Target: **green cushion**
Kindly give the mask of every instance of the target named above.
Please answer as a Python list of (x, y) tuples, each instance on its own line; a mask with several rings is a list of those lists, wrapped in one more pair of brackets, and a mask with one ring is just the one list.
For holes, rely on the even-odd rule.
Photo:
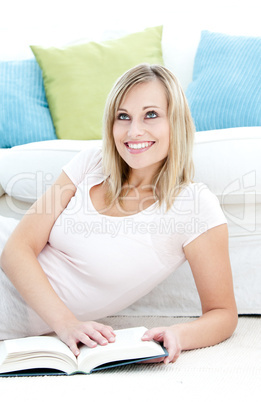
[(163, 64), (161, 44), (162, 26), (145, 29), (141, 32), (130, 34), (121, 38), (100, 43), (92, 42), (72, 46), (64, 48), (46, 48), (38, 46), (30, 46), (42, 71), (46, 95), (56, 132), (57, 137), (63, 139), (100, 139), (102, 135), (102, 122), (103, 112), (107, 96), (115, 80), (127, 70), (142, 62)]

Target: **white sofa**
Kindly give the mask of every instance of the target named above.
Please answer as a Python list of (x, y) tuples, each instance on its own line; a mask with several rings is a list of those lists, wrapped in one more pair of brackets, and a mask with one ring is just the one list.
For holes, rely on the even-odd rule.
[[(205, 182), (218, 197), (228, 221), (230, 237), (230, 254), (234, 279), (235, 291), (239, 314), (261, 314), (261, 163), (260, 159), (261, 141), (261, 126), (232, 128), (197, 132), (195, 138), (194, 158), (196, 170), (195, 181)], [(85, 141), (67, 140), (56, 140), (25, 144), (8, 149), (0, 149), (0, 215), (20, 219), (26, 210), (48, 187), (58, 175), (63, 165), (83, 148), (91, 147), (102, 140)], [(127, 315), (196, 316), (201, 314), (200, 303), (192, 276), (188, 264), (184, 263), (176, 272), (147, 296), (119, 314)], [(200, 30), (173, 38), (173, 27), (165, 26), (163, 32), (162, 46), (164, 63), (177, 75), (185, 91), (192, 78), (193, 64), (200, 36)]]

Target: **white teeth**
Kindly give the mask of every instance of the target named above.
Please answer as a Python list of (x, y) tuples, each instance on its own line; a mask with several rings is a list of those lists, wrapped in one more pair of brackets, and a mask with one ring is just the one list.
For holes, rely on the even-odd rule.
[(149, 147), (151, 144), (151, 142), (146, 142), (142, 143), (128, 143), (128, 147), (132, 149), (140, 149)]

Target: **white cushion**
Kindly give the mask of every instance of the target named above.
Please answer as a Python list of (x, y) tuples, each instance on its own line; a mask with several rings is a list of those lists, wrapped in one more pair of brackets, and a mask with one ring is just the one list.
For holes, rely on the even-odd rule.
[[(0, 148), (0, 159), (3, 155), (7, 155), (5, 154), (10, 150), (5, 148)], [(0, 198), (5, 192), (5, 191), (1, 185), (1, 182), (0, 184)]]
[(261, 143), (261, 127), (242, 127), (238, 128), (233, 128), (200, 132), (196, 133), (194, 152), (195, 174), (194, 181), (199, 182), (201, 181), (208, 185), (211, 191), (218, 196), (221, 204), (252, 204), (256, 202), (261, 202), (261, 161), (260, 157)]
[(32, 150), (41, 150), (46, 151), (50, 150), (55, 151), (79, 151), (83, 149), (91, 147), (95, 147), (97, 144), (101, 144), (101, 140), (67, 140), (59, 139), (55, 140), (43, 141), (29, 143), (17, 146), (11, 148), (6, 150), (11, 152), (15, 151)]
[(31, 143), (11, 148), (0, 160), (0, 192), (2, 188), (8, 195), (13, 197), (18, 200), (25, 202), (32, 203), (43, 194), (59, 175), (63, 166), (78, 152), (85, 148), (91, 148), (101, 143), (101, 140), (82, 141), (66, 140), (54, 140), (41, 142)]
[[(195, 173), (194, 182), (205, 182), (212, 192), (217, 195), (222, 204), (232, 204), (253, 203), (253, 200), (261, 202), (261, 161), (260, 157), (261, 141), (261, 127), (236, 128), (208, 131), (196, 133), (194, 151)], [(76, 153), (85, 148), (90, 148), (101, 144), (101, 140), (84, 141), (64, 140), (54, 140), (27, 144), (10, 149), (8, 153), (0, 158), (0, 185), (7, 194), (19, 200), (26, 202), (34, 202), (53, 182), (59, 176), (61, 169)]]
[(4, 193), (5, 195), (5, 190), (4, 189), (1, 185), (0, 183), (0, 198)]

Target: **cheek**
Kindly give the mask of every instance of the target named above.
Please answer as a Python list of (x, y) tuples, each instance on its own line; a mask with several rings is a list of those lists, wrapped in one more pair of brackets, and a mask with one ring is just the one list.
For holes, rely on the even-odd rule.
[(166, 124), (162, 131), (161, 130), (162, 135), (161, 136), (161, 140), (164, 145), (162, 149), (166, 157), (168, 154), (170, 143), (170, 129), (169, 124), (166, 123)]
[(160, 127), (159, 128), (158, 133), (160, 133), (159, 137), (161, 141), (163, 141), (169, 144), (170, 140), (170, 128), (168, 123), (165, 124)]
[(121, 127), (116, 123), (118, 122), (114, 123), (113, 128), (113, 137), (115, 142), (119, 141), (121, 138), (122, 134), (122, 130)]
[(117, 123), (113, 125), (113, 137), (116, 148), (120, 155), (122, 155), (123, 149), (122, 139), (123, 139), (122, 131), (118, 124)]

